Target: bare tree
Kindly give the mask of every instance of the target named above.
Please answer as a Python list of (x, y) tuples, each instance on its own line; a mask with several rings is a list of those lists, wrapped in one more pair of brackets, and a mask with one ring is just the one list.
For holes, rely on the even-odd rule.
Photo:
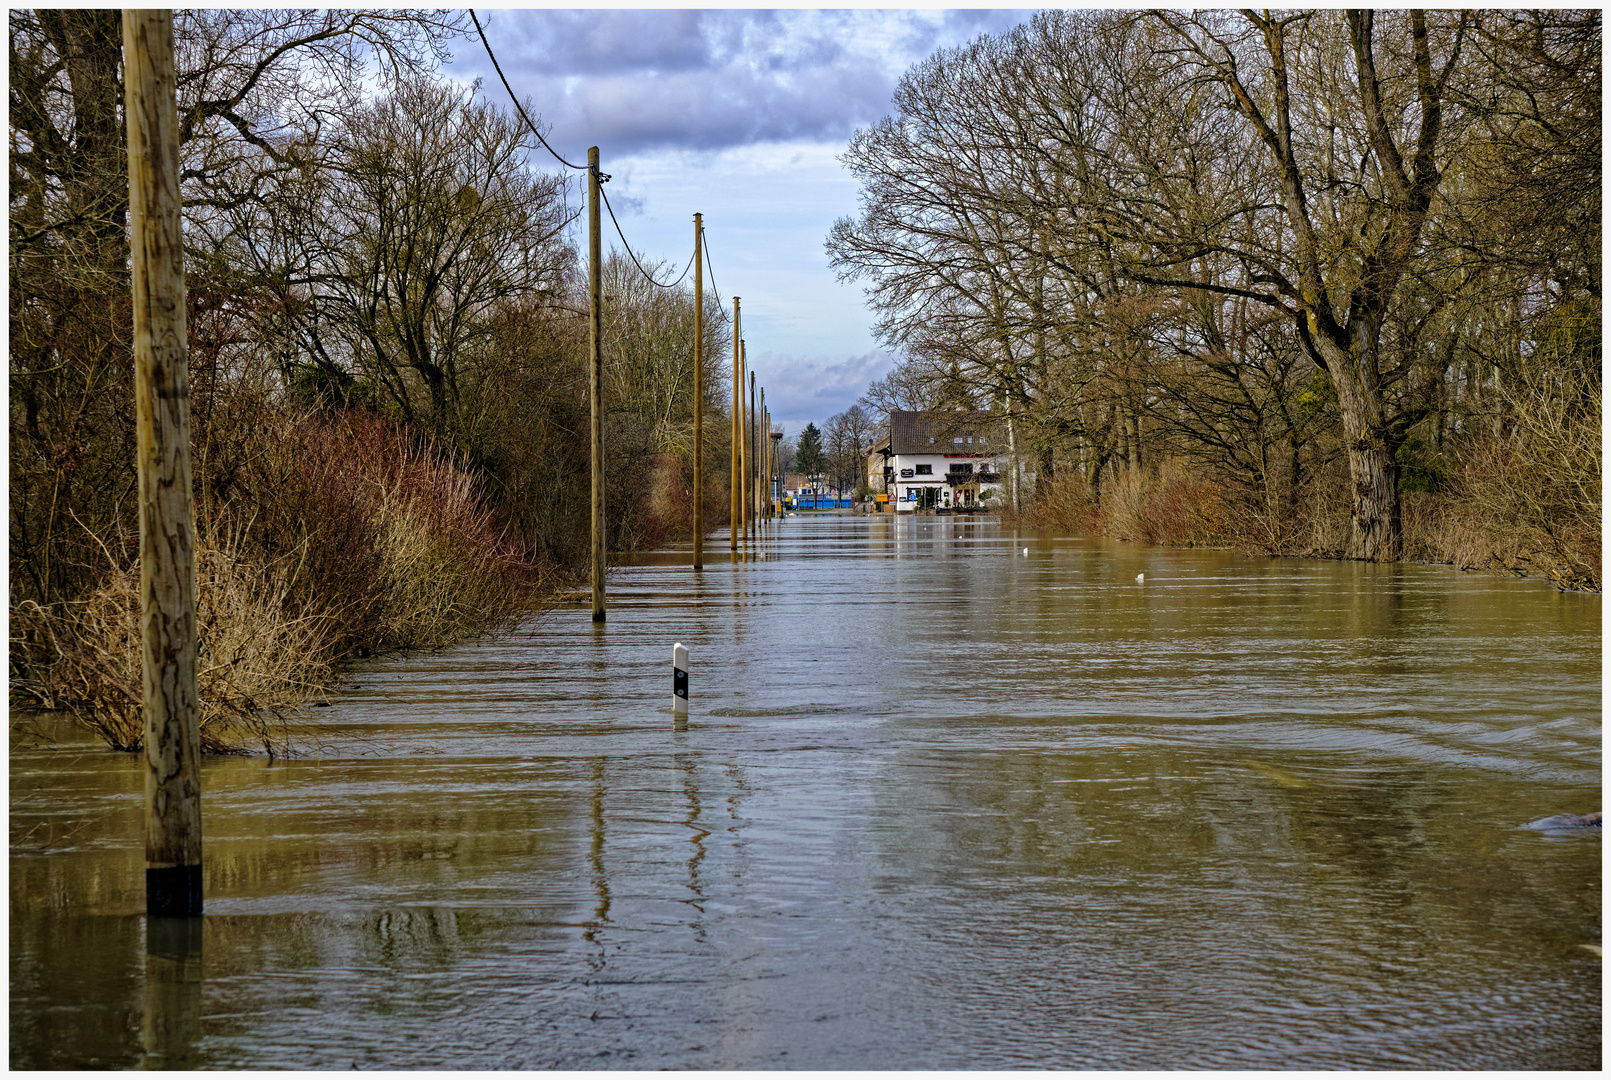
[[(1396, 15), (1351, 10), (1337, 24), (1329, 13), (1239, 16), (1154, 14), (1149, 21), (1163, 30), (1160, 55), (1172, 61), (1163, 80), (1175, 94), (1222, 93), (1219, 106), (1243, 121), (1263, 177), (1255, 189), (1275, 196), (1267, 205), (1251, 199), (1233, 211), (1258, 227), (1260, 246), (1247, 245), (1172, 211), (1170, 204), (1189, 189), (1193, 178), (1165, 163), (1132, 158), (1132, 167), (1152, 170), (1153, 199), (1127, 201), (1139, 238), (1149, 242), (1152, 266), (1143, 261), (1130, 271), (1135, 280), (1166, 288), (1207, 288), (1253, 299), (1282, 311), (1291, 319), (1304, 346), (1327, 372), (1335, 389), (1353, 485), (1353, 557), (1377, 561), (1398, 559), (1402, 544), (1396, 451), (1427, 410), (1425, 400), (1404, 395), (1412, 353), (1384, 348), (1383, 329), (1401, 296), (1401, 284), (1419, 257), (1429, 214), (1442, 177), (1439, 160), (1446, 152), (1445, 101), (1448, 84), (1460, 68), (1469, 15), (1433, 16), (1418, 10)], [(1240, 282), (1204, 284), (1175, 269), (1209, 253), (1234, 254), (1242, 267)]]
[(842, 493), (864, 494), (868, 484), (866, 462), (867, 452), (879, 431), (873, 419), (860, 405), (852, 405), (846, 410), (830, 418), (823, 429), (823, 447), (828, 469), (835, 478), (838, 490)]
[[(11, 578), (13, 599), (36, 598), (48, 604), (82, 592), (105, 560), (103, 542), (132, 531), (132, 463), (124, 138), (120, 18), (116, 10), (13, 9), (10, 13), (10, 222)], [(435, 61), (457, 29), (457, 17), (424, 12), (366, 11), (197, 10), (179, 12), (175, 21), (187, 244), (187, 275), (193, 304), (207, 305), (237, 278), (210, 250), (216, 208), (255, 199), (304, 160), (295, 143), (325, 120), (332, 96), (351, 92), (377, 62), (393, 71), (419, 71)], [(195, 378), (192, 390), (206, 396), (212, 381)], [(206, 329), (209, 319), (191, 319), (191, 326)]]

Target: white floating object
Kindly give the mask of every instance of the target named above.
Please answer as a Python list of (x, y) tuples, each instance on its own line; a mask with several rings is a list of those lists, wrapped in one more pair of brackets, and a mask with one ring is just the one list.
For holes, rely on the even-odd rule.
[(1023, 548), (1023, 553), (1026, 557), (1029, 553), (1029, 549), (1030, 548), (1027, 547)]
[(1144, 573), (1138, 573), (1135, 579), (1136, 583), (1140, 584), (1144, 583), (1145, 575)]

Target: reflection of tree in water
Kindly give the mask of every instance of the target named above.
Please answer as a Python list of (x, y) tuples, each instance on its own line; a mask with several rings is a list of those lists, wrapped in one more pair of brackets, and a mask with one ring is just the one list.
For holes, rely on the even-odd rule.
[(461, 919), (466, 913), (453, 908), (431, 907), (399, 907), (373, 912), (364, 920), (361, 958), (365, 963), (379, 966), (391, 973), (420, 972), (441, 970), (475, 947), (476, 929), (472, 915), (467, 933), (461, 933)]
[[(138, 1030), (131, 1030), (131, 1015), (138, 1016), (145, 973), (141, 944), (143, 916), (63, 915), (27, 921), (25, 933), (16, 900), (12, 900), (10, 985), (13, 1002), (9, 1020), (10, 1064), (11, 1069), (138, 1068), (142, 1049)], [(11, 879), (13, 892), (19, 887), (19, 876), (14, 858)]]
[[(1460, 934), (1477, 936), (1507, 934), (1534, 941), (1580, 939), (1586, 928), (1585, 912), (1599, 911), (1598, 859), (1575, 857), (1565, 850), (1466, 811), (1445, 783), (1428, 783), (1423, 776), (1381, 771), (1350, 774), (1347, 784), (1326, 784), (1294, 795), (1290, 812), (1294, 841), (1321, 872), (1340, 871), (1356, 884), (1375, 921), (1397, 933), (1422, 935), (1430, 944), (1448, 936), (1452, 919), (1463, 924)], [(1598, 935), (1598, 919), (1591, 920), (1592, 930)]]
[[(1423, 767), (1341, 771), (1335, 754), (1274, 755), (1274, 764), (1239, 760), (1212, 748), (1136, 739), (1138, 723), (994, 733), (999, 751), (982, 746), (963, 761), (916, 754), (884, 771), (868, 834), (883, 838), (876, 891), (900, 908), (912, 941), (945, 940), (915, 980), (932, 979), (957, 1003), (992, 992), (995, 978), (1038, 989), (1037, 1015), (1146, 1012), (1167, 997), (1174, 1020), (1142, 1056), (1176, 1045), (1175, 1065), (1264, 1039), (1277, 1046), (1304, 1031), (1375, 1053), (1386, 1031), (1419, 1032), (1430, 1062), (1448, 1049), (1431, 1037), (1439, 1015), (1456, 1014), (1473, 1023), (1545, 1024), (1571, 1042), (1587, 1031), (1588, 1000), (1550, 1004), (1579, 941), (1598, 941), (1598, 859), (1550, 857), (1544, 841), (1475, 820), (1471, 775), (1445, 780)], [(1507, 979), (1510, 1001), (1495, 1000), (1489, 983)], [(1069, 750), (1028, 748), (1062, 740)], [(1504, 1045), (1483, 1049), (1503, 1061)], [(1294, 1009), (1307, 1012), (1290, 1031)]]

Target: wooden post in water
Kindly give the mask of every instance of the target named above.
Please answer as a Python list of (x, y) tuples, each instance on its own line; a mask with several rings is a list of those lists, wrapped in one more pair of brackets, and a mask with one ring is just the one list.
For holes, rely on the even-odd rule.
[(693, 496), (693, 540), (692, 567), (699, 570), (703, 565), (704, 508), (702, 421), (703, 415), (703, 300), (702, 277), (702, 215), (698, 213), (694, 214), (695, 235), (694, 261), (695, 265), (694, 367)]
[(757, 404), (758, 384), (756, 374), (750, 371), (749, 375), (750, 397), (750, 406), (752, 421), (749, 437), (750, 458), (752, 463), (749, 508), (751, 520), (758, 533), (758, 502), (759, 456), (756, 451), (760, 424)]
[(733, 302), (734, 307), (733, 326), (733, 386), (731, 416), (730, 512), (730, 550), (737, 551), (741, 521), (741, 495), (742, 485), (740, 469), (740, 419), (742, 408), (742, 395), (740, 391), (742, 374), (742, 350), (740, 334), (740, 298), (735, 296)]
[(771, 431), (769, 423), (769, 435), (772, 448), (771, 460), (773, 469), (777, 471), (777, 483), (775, 513), (780, 520), (783, 512), (782, 498), (784, 490), (783, 486), (785, 478), (781, 472), (781, 455), (780, 450), (783, 431)]
[(768, 441), (764, 435), (767, 430), (768, 414), (765, 402), (764, 387), (760, 388), (757, 430), (757, 464), (758, 482), (756, 498), (756, 508), (758, 517), (763, 525), (769, 524), (770, 485), (768, 463)]
[(740, 341), (741, 375), (739, 385), (739, 394), (741, 401), (741, 413), (740, 436), (741, 440), (740, 461), (742, 475), (741, 490), (741, 515), (744, 541), (747, 545), (750, 540), (750, 499), (752, 492), (750, 473), (753, 465), (753, 455), (750, 450), (750, 428), (752, 421), (752, 410), (746, 397), (745, 387), (748, 381), (747, 343)]
[(202, 914), (202, 843), (193, 513), (189, 435), (186, 308), (180, 212), (178, 124), (171, 10), (125, 9), (122, 16), (129, 179), (138, 489), (141, 553), (141, 619), (146, 807), (146, 908), (148, 917), (188, 917)]
[(588, 149), (589, 298), (589, 351), (591, 426), (591, 553), (592, 621), (599, 624), (606, 620), (604, 575), (605, 567), (602, 402), (601, 227), (600, 210), (600, 170), (599, 147), (593, 146)]

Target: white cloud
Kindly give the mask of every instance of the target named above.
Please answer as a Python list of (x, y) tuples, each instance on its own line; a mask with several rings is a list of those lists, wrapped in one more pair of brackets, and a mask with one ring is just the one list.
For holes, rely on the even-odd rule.
[(871, 381), (887, 373), (891, 363), (891, 355), (881, 350), (843, 359), (792, 356), (772, 351), (748, 350), (749, 363), (767, 389), (767, 405), (775, 426), (781, 426), (788, 435), (795, 435), (810, 421), (822, 427), (828, 419), (856, 402)]
[[(503, 69), (520, 96), (528, 97), (561, 154), (580, 155), (593, 143), (616, 156), (667, 147), (715, 149), (768, 140), (818, 139), (840, 141), (885, 113), (897, 79), (911, 64), (943, 45), (958, 44), (985, 30), (1003, 30), (1023, 20), (1026, 13), (1002, 10), (885, 9), (736, 11), (719, 10), (535, 10), (486, 12), (483, 22)], [(457, 54), (450, 71), (459, 78), (485, 77), (494, 86), (496, 77), (477, 40)]]

